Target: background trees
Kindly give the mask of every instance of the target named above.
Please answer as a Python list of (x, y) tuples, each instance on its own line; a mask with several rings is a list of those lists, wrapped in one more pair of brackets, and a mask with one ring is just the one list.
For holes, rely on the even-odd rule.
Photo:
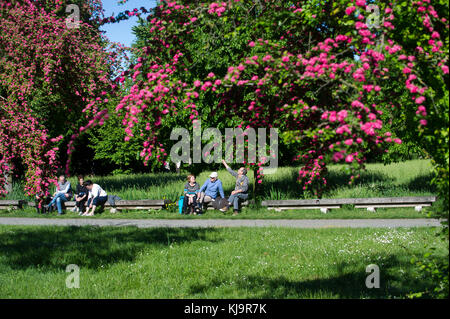
[[(64, 1), (26, 1), (2, 2), (0, 8), (1, 15), (0, 24), (0, 100), (1, 114), (0, 177), (4, 172), (25, 173), (26, 181), (26, 189), (29, 194), (47, 190), (58, 168), (57, 159), (66, 162), (67, 146), (71, 135), (78, 134), (79, 129), (89, 118), (97, 116), (99, 105), (105, 102), (106, 94), (114, 90), (111, 77), (118, 54), (109, 52), (105, 48), (105, 41), (99, 33), (95, 20), (101, 3), (97, 1), (79, 1), (82, 21), (79, 28), (68, 28), (65, 21), (66, 15)], [(0, 183), (0, 191), (5, 184)]]
[[(61, 163), (66, 163), (66, 171), (70, 171), (70, 154), (81, 163), (92, 162), (92, 158), (112, 160), (120, 169), (142, 170), (145, 164), (158, 171), (169, 160), (170, 132), (175, 127), (191, 128), (193, 121), (200, 120), (209, 127), (279, 128), (281, 140), (280, 155), (286, 163), (295, 158), (299, 166), (299, 195), (320, 196), (327, 183), (327, 163), (344, 163), (351, 176), (350, 183), (358, 178), (358, 171), (371, 159), (395, 160), (407, 156), (411, 149), (433, 160), (436, 184), (443, 204), (442, 217), (448, 217), (449, 164), (448, 143), (448, 3), (442, 0), (398, 1), (392, 2), (355, 0), (319, 1), (243, 0), (218, 2), (210, 1), (160, 1), (150, 15), (135, 28), (136, 40), (132, 64), (128, 71), (120, 73), (121, 49), (108, 50), (109, 43), (99, 34), (100, 23), (113, 22), (148, 11), (144, 8), (122, 13), (115, 17), (103, 18), (100, 0), (76, 0), (81, 9), (82, 22), (79, 29), (66, 28), (65, 1), (56, 0), (0, 2), (0, 195), (5, 193), (5, 173), (25, 174), (27, 194), (48, 190)], [(257, 183), (263, 182), (262, 162), (250, 164), (255, 168)], [(93, 146), (93, 153), (82, 147), (89, 141)]]

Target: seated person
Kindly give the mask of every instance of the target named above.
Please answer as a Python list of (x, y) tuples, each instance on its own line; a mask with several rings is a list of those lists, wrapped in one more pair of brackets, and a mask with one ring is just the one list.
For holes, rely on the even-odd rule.
[(202, 204), (206, 204), (215, 200), (219, 194), (221, 198), (225, 198), (222, 183), (218, 178), (218, 173), (216, 172), (212, 172), (209, 177), (209, 178), (203, 185), (200, 189), (199, 202), (200, 203)]
[[(97, 206), (101, 206), (105, 204), (107, 202), (108, 198), (107, 194), (98, 184), (94, 184), (91, 180), (86, 180), (83, 184), (89, 192), (87, 206), (88, 204), (88, 208), (87, 211), (81, 216), (93, 216), (96, 208)], [(88, 211), (91, 209), (91, 212)]]
[(72, 197), (73, 195), (70, 182), (66, 180), (65, 176), (60, 174), (56, 192), (54, 193), (53, 198), (46, 208), (47, 208), (50, 212), (54, 204), (56, 204), (58, 212), (58, 214), (62, 215), (62, 203), (69, 201)]
[(88, 196), (89, 192), (85, 186), (83, 185), (84, 181), (84, 177), (80, 175), (78, 177), (79, 184), (78, 182), (75, 195), (76, 206), (74, 208), (74, 212), (78, 212), (80, 216), (81, 215), (84, 214), (85, 210), (85, 206), (88, 199)]
[(233, 215), (237, 215), (239, 211), (239, 201), (244, 201), (248, 199), (248, 194), (249, 180), (247, 176), (246, 177), (247, 172), (246, 168), (242, 167), (236, 172), (231, 169), (223, 159), (222, 162), (226, 168), (228, 172), (236, 178), (235, 189), (231, 194), (231, 195), (228, 199), (228, 206), (220, 210), (225, 213), (229, 208), (229, 206), (233, 205), (234, 212)]
[(50, 196), (46, 196), (44, 192), (40, 192), (42, 193), (36, 194), (35, 199), (35, 206), (37, 213), (45, 214), (46, 212), (46, 206), (51, 202), (51, 198)]
[[(187, 180), (188, 181), (185, 185), (184, 187), (184, 191), (183, 212), (186, 214), (196, 214), (200, 209), (199, 204), (197, 201), (200, 188), (199, 184), (196, 181), (196, 179), (194, 175), (188, 175)], [(194, 213), (194, 209), (196, 210)], [(189, 213), (188, 211), (189, 208)]]

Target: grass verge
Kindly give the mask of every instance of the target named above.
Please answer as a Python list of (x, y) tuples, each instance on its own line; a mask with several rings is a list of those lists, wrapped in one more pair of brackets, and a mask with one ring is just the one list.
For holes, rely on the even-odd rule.
[[(0, 298), (351, 298), (401, 298), (411, 291), (426, 290), (431, 284), (417, 272), (417, 268), (410, 263), (411, 258), (425, 254), (425, 243), (436, 247), (435, 254), (444, 258), (447, 247), (435, 236), (436, 229), (431, 228), (367, 229), (298, 229), (276, 228), (142, 229), (131, 227), (120, 228), (108, 227), (58, 227), (0, 226)], [(366, 268), (371, 263), (380, 267), (380, 289), (369, 289), (365, 286)], [(80, 266), (80, 288), (68, 289), (65, 284), (68, 274), (64, 271), (69, 263)]]

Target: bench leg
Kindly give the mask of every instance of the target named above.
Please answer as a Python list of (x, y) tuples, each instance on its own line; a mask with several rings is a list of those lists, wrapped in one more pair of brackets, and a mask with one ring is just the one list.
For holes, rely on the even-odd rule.
[(328, 212), (328, 208), (320, 208), (320, 211), (325, 214)]
[(376, 212), (376, 208), (374, 207), (367, 207), (367, 211), (372, 212)]
[(422, 210), (422, 206), (418, 205), (420, 206), (415, 206), (415, 211), (420, 212)]

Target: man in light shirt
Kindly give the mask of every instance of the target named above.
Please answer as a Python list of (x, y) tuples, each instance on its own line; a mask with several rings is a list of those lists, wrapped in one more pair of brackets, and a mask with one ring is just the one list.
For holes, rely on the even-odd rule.
[(53, 194), (53, 198), (46, 208), (47, 208), (48, 211), (51, 211), (52, 207), (56, 204), (59, 216), (60, 215), (62, 214), (62, 203), (66, 202), (71, 199), (72, 195), (73, 196), (70, 182), (66, 180), (65, 175), (60, 175), (59, 178), (58, 184), (56, 190), (57, 191)]
[(108, 198), (107, 192), (103, 190), (98, 184), (94, 184), (91, 180), (86, 180), (83, 184), (87, 189), (89, 192), (87, 206), (88, 204), (88, 208), (86, 212), (81, 216), (93, 216), (95, 211), (96, 207), (100, 205), (104, 205), (107, 202)]

